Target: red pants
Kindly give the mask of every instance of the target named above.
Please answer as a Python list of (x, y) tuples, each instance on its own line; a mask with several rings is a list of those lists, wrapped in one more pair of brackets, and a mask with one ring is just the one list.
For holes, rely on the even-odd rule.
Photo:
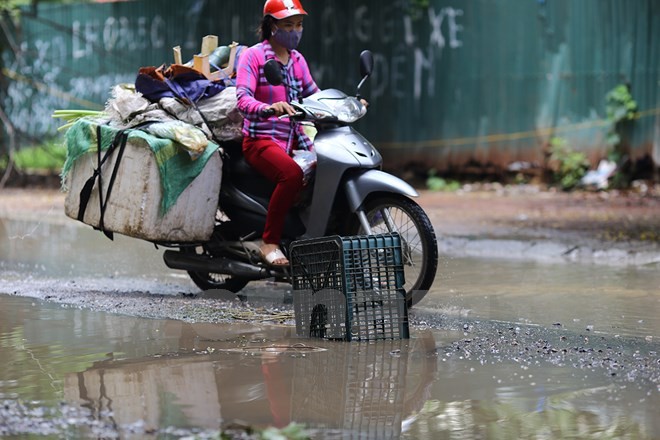
[(280, 245), (286, 215), (299, 195), (303, 186), (303, 174), (301, 169), (285, 151), (273, 141), (266, 139), (257, 139), (246, 137), (243, 142), (243, 151), (246, 161), (254, 168), (268, 179), (274, 182), (276, 186), (269, 203), (263, 237), (264, 243)]

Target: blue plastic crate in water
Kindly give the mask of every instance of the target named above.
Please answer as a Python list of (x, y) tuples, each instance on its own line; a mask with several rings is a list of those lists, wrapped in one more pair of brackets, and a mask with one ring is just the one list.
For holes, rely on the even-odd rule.
[(409, 337), (407, 305), (405, 298), (403, 265), (400, 235), (396, 233), (345, 237), (334, 236), (298, 241), (291, 244), (292, 279), (297, 335), (330, 339), (359, 340), (400, 339)]

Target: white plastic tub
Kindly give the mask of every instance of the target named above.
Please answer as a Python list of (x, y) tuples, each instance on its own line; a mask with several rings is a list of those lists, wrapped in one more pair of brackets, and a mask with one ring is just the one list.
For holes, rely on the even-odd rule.
[[(160, 210), (162, 194), (161, 177), (153, 152), (143, 145), (132, 143), (130, 139), (126, 145), (104, 215), (104, 229), (110, 231), (145, 240), (157, 242), (189, 242), (207, 240), (211, 236), (214, 226), (222, 175), (222, 159), (217, 152), (212, 155), (201, 172), (180, 195), (173, 206), (162, 216)], [(74, 219), (78, 218), (81, 190), (97, 166), (97, 154), (89, 152), (78, 158), (65, 179), (65, 185), (68, 189), (65, 201), (65, 214)], [(100, 227), (100, 214), (98, 180), (97, 180), (86, 208), (83, 222), (94, 227)], [(104, 199), (106, 197), (110, 180), (118, 152), (117, 148), (103, 165), (102, 179)]]

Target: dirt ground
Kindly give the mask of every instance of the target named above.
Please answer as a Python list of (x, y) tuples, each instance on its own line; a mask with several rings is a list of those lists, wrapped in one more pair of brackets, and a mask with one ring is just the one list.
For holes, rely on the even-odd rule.
[(459, 192), (423, 192), (418, 202), (426, 209), (434, 224), (452, 234), (477, 234), (497, 237), (544, 238), (580, 236), (605, 242), (625, 242), (660, 243), (660, 187), (650, 188), (643, 192), (637, 191), (591, 192), (587, 191), (565, 192), (544, 189), (534, 186), (504, 186), (497, 184), (465, 186)]
[[(493, 239), (566, 241), (581, 240), (599, 244), (603, 247), (618, 247), (624, 249), (635, 249), (642, 248), (660, 253), (660, 185), (623, 192), (619, 191), (597, 192), (580, 191), (568, 193), (529, 185), (506, 186), (496, 184), (466, 184), (457, 192), (441, 192), (421, 191), (417, 202), (427, 211), (439, 237), (465, 237)], [(63, 209), (65, 194), (55, 188), (2, 188), (0, 192), (0, 216), (42, 216), (47, 214), (49, 218), (64, 217)]]

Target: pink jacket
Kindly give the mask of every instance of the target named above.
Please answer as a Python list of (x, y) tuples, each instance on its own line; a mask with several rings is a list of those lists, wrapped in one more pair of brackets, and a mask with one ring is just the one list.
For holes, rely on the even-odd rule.
[(241, 55), (238, 63), (236, 83), (236, 90), (239, 110), (244, 117), (243, 135), (263, 139), (272, 139), (287, 152), (294, 148), (303, 149), (312, 149), (312, 143), (305, 134), (300, 123), (286, 119), (279, 119), (275, 116), (265, 119), (260, 116), (261, 112), (271, 104), (281, 101), (290, 102), (297, 99), (299, 91), (303, 98), (320, 90), (312, 77), (306, 61), (300, 52), (294, 50), (290, 52), (289, 62), (283, 67), (284, 85), (274, 86), (268, 83), (264, 75), (264, 65), (268, 59), (277, 59), (269, 41), (265, 40), (245, 50)]

